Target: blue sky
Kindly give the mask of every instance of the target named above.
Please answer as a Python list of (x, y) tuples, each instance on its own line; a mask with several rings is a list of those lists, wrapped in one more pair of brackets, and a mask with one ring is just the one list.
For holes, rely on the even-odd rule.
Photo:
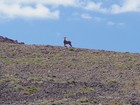
[(94, 49), (114, 51), (125, 52), (133, 52), (139, 53), (140, 51), (140, 20), (140, 0), (0, 0), (0, 35), (20, 41), (29, 44), (50, 45), (63, 46), (63, 37), (67, 35), (67, 40), (72, 40), (73, 47), (82, 48)]

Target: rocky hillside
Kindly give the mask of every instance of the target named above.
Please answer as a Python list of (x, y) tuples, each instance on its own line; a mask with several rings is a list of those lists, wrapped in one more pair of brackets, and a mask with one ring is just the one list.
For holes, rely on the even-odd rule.
[(22, 42), (18, 42), (17, 40), (13, 40), (6, 37), (0, 36), (0, 42), (8, 43), (21, 44), (25, 44)]
[(41, 45), (43, 46), (10, 43), (0, 42), (0, 105), (140, 105), (140, 54), (124, 53), (104, 51), (83, 49), (73, 48), (68, 48), (56, 46), (49, 46)]

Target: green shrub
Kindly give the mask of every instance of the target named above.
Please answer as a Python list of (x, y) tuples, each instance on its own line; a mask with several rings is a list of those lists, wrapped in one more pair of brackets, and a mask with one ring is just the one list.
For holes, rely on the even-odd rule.
[(39, 92), (39, 88), (33, 87), (27, 87), (27, 88), (24, 92), (24, 94), (28, 95), (29, 94), (33, 94)]
[(76, 83), (76, 81), (72, 80), (68, 80), (67, 82), (68, 84), (72, 84)]
[(74, 51), (74, 48), (70, 48), (69, 51)]
[(108, 80), (107, 83), (110, 84), (114, 84), (118, 82), (115, 80)]
[(76, 92), (85, 93), (95, 92), (95, 89), (87, 87), (88, 88), (81, 88)]

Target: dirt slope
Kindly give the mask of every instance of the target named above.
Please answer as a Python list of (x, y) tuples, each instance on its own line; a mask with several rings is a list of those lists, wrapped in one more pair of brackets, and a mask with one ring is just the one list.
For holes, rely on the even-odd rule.
[(5, 43), (0, 43), (0, 105), (140, 105), (140, 54), (124, 53), (104, 51), (83, 49), (73, 48), (68, 48), (56, 46), (45, 46), (19, 44)]

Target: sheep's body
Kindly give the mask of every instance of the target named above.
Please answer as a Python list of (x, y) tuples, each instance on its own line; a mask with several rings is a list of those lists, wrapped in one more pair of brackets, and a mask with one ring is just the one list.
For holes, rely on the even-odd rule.
[(66, 45), (68, 45), (66, 44), (70, 45), (71, 48), (72, 46), (71, 41), (67, 41), (66, 38), (66, 37), (64, 37), (64, 46), (67, 47)]

